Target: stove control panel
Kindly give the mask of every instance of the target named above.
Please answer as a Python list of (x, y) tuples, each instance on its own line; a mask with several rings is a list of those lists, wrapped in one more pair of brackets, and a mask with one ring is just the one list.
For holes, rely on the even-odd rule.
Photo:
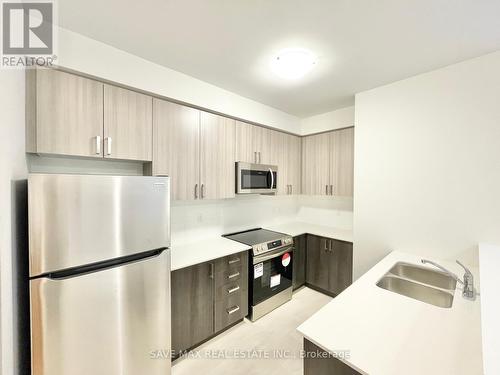
[(258, 244), (253, 246), (253, 249), (254, 255), (258, 255), (266, 252), (286, 246), (293, 245), (293, 238), (291, 237), (286, 237), (281, 239), (280, 239), (266, 243)]
[(275, 241), (267, 243), (267, 249), (269, 250), (283, 246), (283, 242), (282, 240), (279, 240)]

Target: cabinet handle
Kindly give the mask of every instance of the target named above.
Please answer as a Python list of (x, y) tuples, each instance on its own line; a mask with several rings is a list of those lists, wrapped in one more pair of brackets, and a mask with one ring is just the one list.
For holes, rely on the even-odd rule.
[(257, 160), (257, 152), (254, 152), (254, 163), (257, 164), (258, 163)]
[(210, 265), (210, 279), (214, 279), (214, 265), (213, 263), (209, 263)]
[(330, 185), (330, 195), (334, 196), (333, 195), (333, 185)]
[(238, 286), (232, 288), (227, 290), (227, 293), (230, 294), (231, 294), (239, 290), (240, 288), (239, 284)]
[(235, 258), (233, 259), (228, 261), (228, 264), (231, 265), (239, 262), (240, 260), (240, 258)]
[(330, 250), (329, 250), (332, 254), (334, 251), (333, 244), (333, 240), (330, 240)]
[(326, 187), (325, 194), (328, 195), (329, 195), (329, 187), (327, 184)]
[(198, 184), (195, 184), (194, 195), (195, 199), (198, 199)]
[(235, 306), (227, 310), (227, 313), (230, 315), (240, 310), (240, 307), (239, 306)]
[(323, 239), (324, 243), (324, 251), (328, 251), (327, 244), (328, 239), (327, 241), (327, 239)]
[(293, 195), (293, 185), (290, 185), (290, 195)]
[(228, 275), (228, 279), (232, 279), (237, 277), (241, 274), (238, 272), (235, 273), (230, 275)]
[(112, 151), (112, 139), (111, 137), (107, 137), (105, 138), (106, 144), (106, 155), (111, 155)]
[(201, 186), (201, 199), (204, 199), (205, 197), (205, 186), (203, 183)]
[(102, 154), (101, 153), (101, 137), (102, 136), (98, 135), (95, 137), (96, 141), (96, 152), (94, 152), (98, 155)]

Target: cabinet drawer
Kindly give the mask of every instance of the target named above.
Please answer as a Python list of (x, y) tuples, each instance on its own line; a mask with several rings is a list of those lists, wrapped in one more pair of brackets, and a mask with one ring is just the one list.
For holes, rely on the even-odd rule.
[(238, 282), (240, 282), (247, 279), (248, 275), (248, 256), (247, 252), (243, 252), (222, 258), (216, 260), (215, 269), (216, 267), (215, 276), (215, 281), (216, 289), (224, 285), (232, 284)]
[(248, 313), (248, 294), (247, 290), (242, 290), (240, 291), (220, 300), (216, 301), (215, 306), (215, 328), (217, 332), (245, 317)]
[(235, 270), (239, 270), (246, 267), (248, 263), (248, 254), (245, 250), (245, 252), (238, 253), (228, 256), (220, 258), (216, 260), (216, 273), (227, 271), (229, 269)]
[(241, 279), (237, 281), (231, 282), (221, 285), (216, 288), (216, 299), (217, 301), (221, 300), (226, 299), (235, 295), (238, 295), (242, 293), (246, 293), (248, 289), (248, 281), (245, 277), (245, 279)]
[(249, 271), (238, 268), (231, 268), (233, 267), (227, 269), (220, 272), (216, 272), (215, 278), (215, 282), (216, 288), (233, 283), (238, 282), (247, 278), (248, 272)]

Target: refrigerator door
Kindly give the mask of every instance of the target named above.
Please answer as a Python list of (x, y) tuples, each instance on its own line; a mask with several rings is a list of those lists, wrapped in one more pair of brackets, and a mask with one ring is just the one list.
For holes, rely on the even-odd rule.
[(139, 374), (158, 375), (170, 375), (170, 250), (165, 250), (160, 255), (140, 261), (79, 276), (58, 280), (39, 278), (30, 280), (31, 308), (32, 375), (135, 375)]
[(30, 174), (28, 180), (30, 277), (59, 270), (97, 262), (155, 249), (169, 247), (170, 243), (169, 212), (169, 177), (72, 175), (48, 174)]

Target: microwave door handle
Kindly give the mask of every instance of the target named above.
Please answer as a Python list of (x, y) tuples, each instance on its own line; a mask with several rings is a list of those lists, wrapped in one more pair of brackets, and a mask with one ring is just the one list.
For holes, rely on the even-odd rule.
[(271, 168), (269, 168), (269, 170), (271, 177), (271, 184), (270, 188), (273, 189), (274, 185), (274, 174)]

